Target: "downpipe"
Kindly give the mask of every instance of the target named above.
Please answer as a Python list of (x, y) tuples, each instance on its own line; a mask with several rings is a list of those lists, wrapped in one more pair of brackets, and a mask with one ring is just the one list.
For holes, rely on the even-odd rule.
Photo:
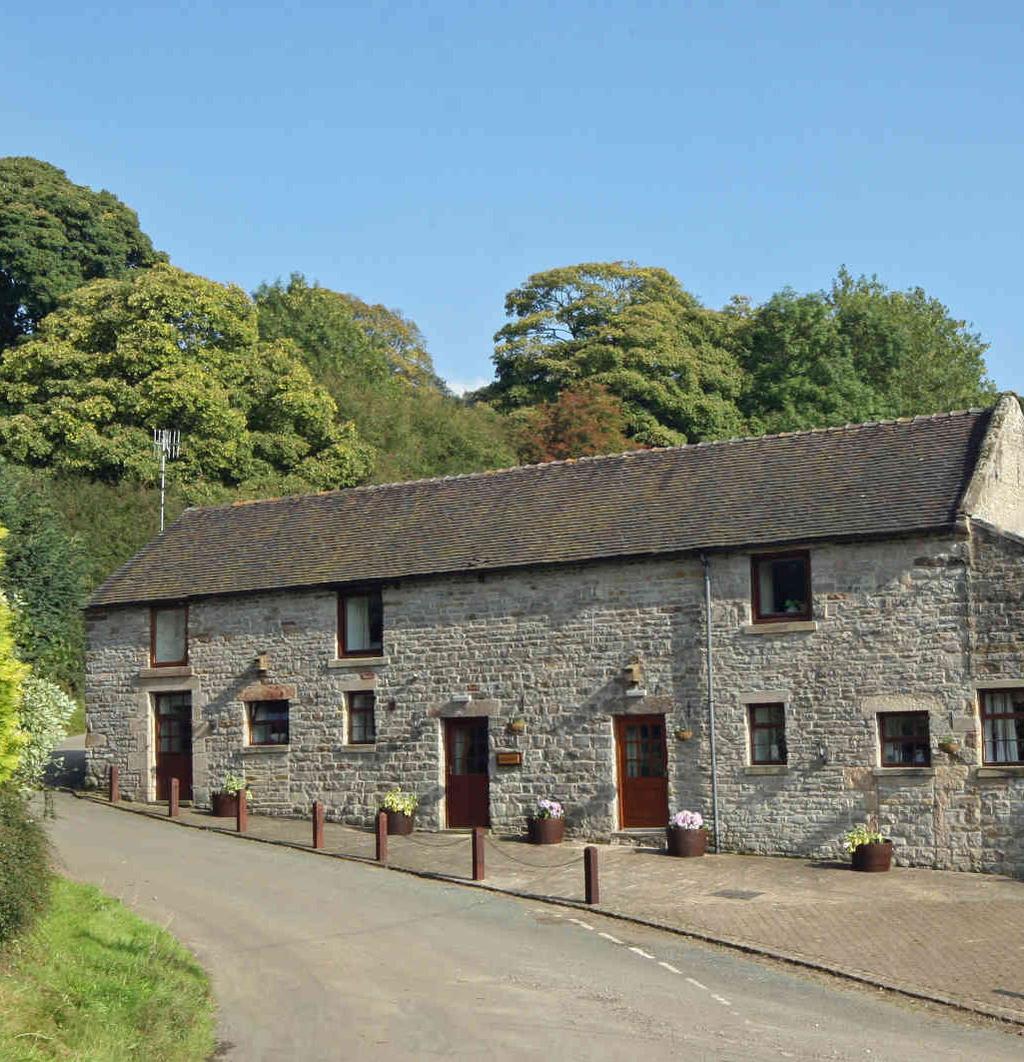
[(712, 813), (714, 844), (715, 854), (721, 853), (719, 822), (718, 783), (714, 686), (712, 630), (711, 571), (710, 560), (704, 552), (700, 556), (703, 569), (704, 583), (707, 696), (710, 743), (712, 801)]

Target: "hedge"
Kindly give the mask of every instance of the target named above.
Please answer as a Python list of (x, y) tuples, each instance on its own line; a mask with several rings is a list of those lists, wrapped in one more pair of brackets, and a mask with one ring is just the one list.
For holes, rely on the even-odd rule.
[(49, 854), (47, 840), (41, 824), (32, 817), (26, 799), (13, 787), (0, 788), (0, 947), (28, 927), (47, 904), (50, 885)]

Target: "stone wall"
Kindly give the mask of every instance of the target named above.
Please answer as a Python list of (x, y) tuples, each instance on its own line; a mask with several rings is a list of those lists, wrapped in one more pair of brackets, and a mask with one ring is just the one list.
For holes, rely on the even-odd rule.
[[(123, 608), (90, 614), (87, 690), (91, 771), (98, 780), (110, 761), (122, 765), (122, 789), (140, 800), (153, 798), (152, 691), (184, 687), (193, 691), (195, 797), (202, 805), (227, 773), (245, 773), (253, 785), (255, 811), (306, 815), (313, 798), (325, 800), (331, 818), (367, 825), (387, 787), (398, 784), (421, 795), (420, 824), (431, 829), (444, 825), (443, 719), (458, 714), (487, 715), (490, 745), (490, 807), (494, 828), (515, 831), (539, 796), (564, 800), (575, 833), (605, 839), (619, 827), (613, 717), (627, 712), (664, 713), (669, 737), (669, 806), (711, 811), (701, 563), (693, 557), (610, 562), (522, 571), (409, 580), (384, 587), (385, 655), (378, 661), (335, 661), (336, 596), (329, 589), (194, 601), (190, 608), (190, 663), (188, 669), (148, 669), (148, 609)], [(714, 671), (721, 833), (724, 846), (737, 851), (836, 856), (840, 835), (851, 825), (869, 819), (895, 839), (899, 861), (924, 866), (1008, 871), (1023, 870), (1021, 780), (1011, 772), (980, 773), (975, 690), (978, 680), (1010, 682), (1023, 675), (1021, 544), (980, 531), (973, 536), (817, 545), (811, 550), (815, 616), (810, 623), (751, 625), (749, 554), (712, 555)], [(924, 770), (879, 767), (878, 713), (921, 709), (930, 715), (933, 766)], [(291, 687), (291, 742), (285, 750), (246, 747), (245, 699), (270, 684)], [(759, 699), (785, 702), (790, 763), (784, 768), (751, 768), (747, 746), (746, 705)], [(376, 689), (378, 741), (372, 748), (345, 745), (344, 693)], [(643, 698), (626, 698), (623, 668), (640, 660)], [(495, 752), (521, 751), (522, 766), (497, 767)], [(935, 743), (955, 733), (964, 747), (951, 757)], [(675, 729), (694, 730), (694, 740), (675, 741)], [(268, 659), (266, 674), (255, 669), (261, 653)]]

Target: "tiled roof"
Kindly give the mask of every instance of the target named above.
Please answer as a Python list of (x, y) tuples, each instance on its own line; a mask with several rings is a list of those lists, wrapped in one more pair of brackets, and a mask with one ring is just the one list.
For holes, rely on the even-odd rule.
[(197, 596), (637, 555), (796, 542), (838, 537), (897, 534), (952, 526), (992, 410), (966, 412), (534, 465), (496, 471), (189, 510), (115, 573), (94, 593), (89, 606), (176, 599)]

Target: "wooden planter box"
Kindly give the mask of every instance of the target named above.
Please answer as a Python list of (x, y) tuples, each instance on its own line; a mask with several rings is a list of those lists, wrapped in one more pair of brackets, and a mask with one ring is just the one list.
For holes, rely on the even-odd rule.
[(564, 818), (527, 818), (527, 824), (528, 840), (534, 844), (560, 844), (564, 838)]
[(891, 839), (881, 842), (858, 845), (852, 853), (852, 870), (866, 872), (884, 872), (889, 871), (891, 866), (893, 845)]
[(670, 826), (666, 828), (667, 851), (670, 856), (683, 857), (694, 857), (703, 856), (706, 852), (708, 837), (707, 831), (703, 829), (691, 829)]
[(215, 817), (234, 817), (237, 815), (238, 803), (238, 795), (221, 792), (214, 792), (211, 796), (212, 815)]
[(414, 826), (414, 816), (400, 812), (390, 811), (386, 811), (387, 823), (387, 831), (389, 835), (408, 835), (412, 833)]

